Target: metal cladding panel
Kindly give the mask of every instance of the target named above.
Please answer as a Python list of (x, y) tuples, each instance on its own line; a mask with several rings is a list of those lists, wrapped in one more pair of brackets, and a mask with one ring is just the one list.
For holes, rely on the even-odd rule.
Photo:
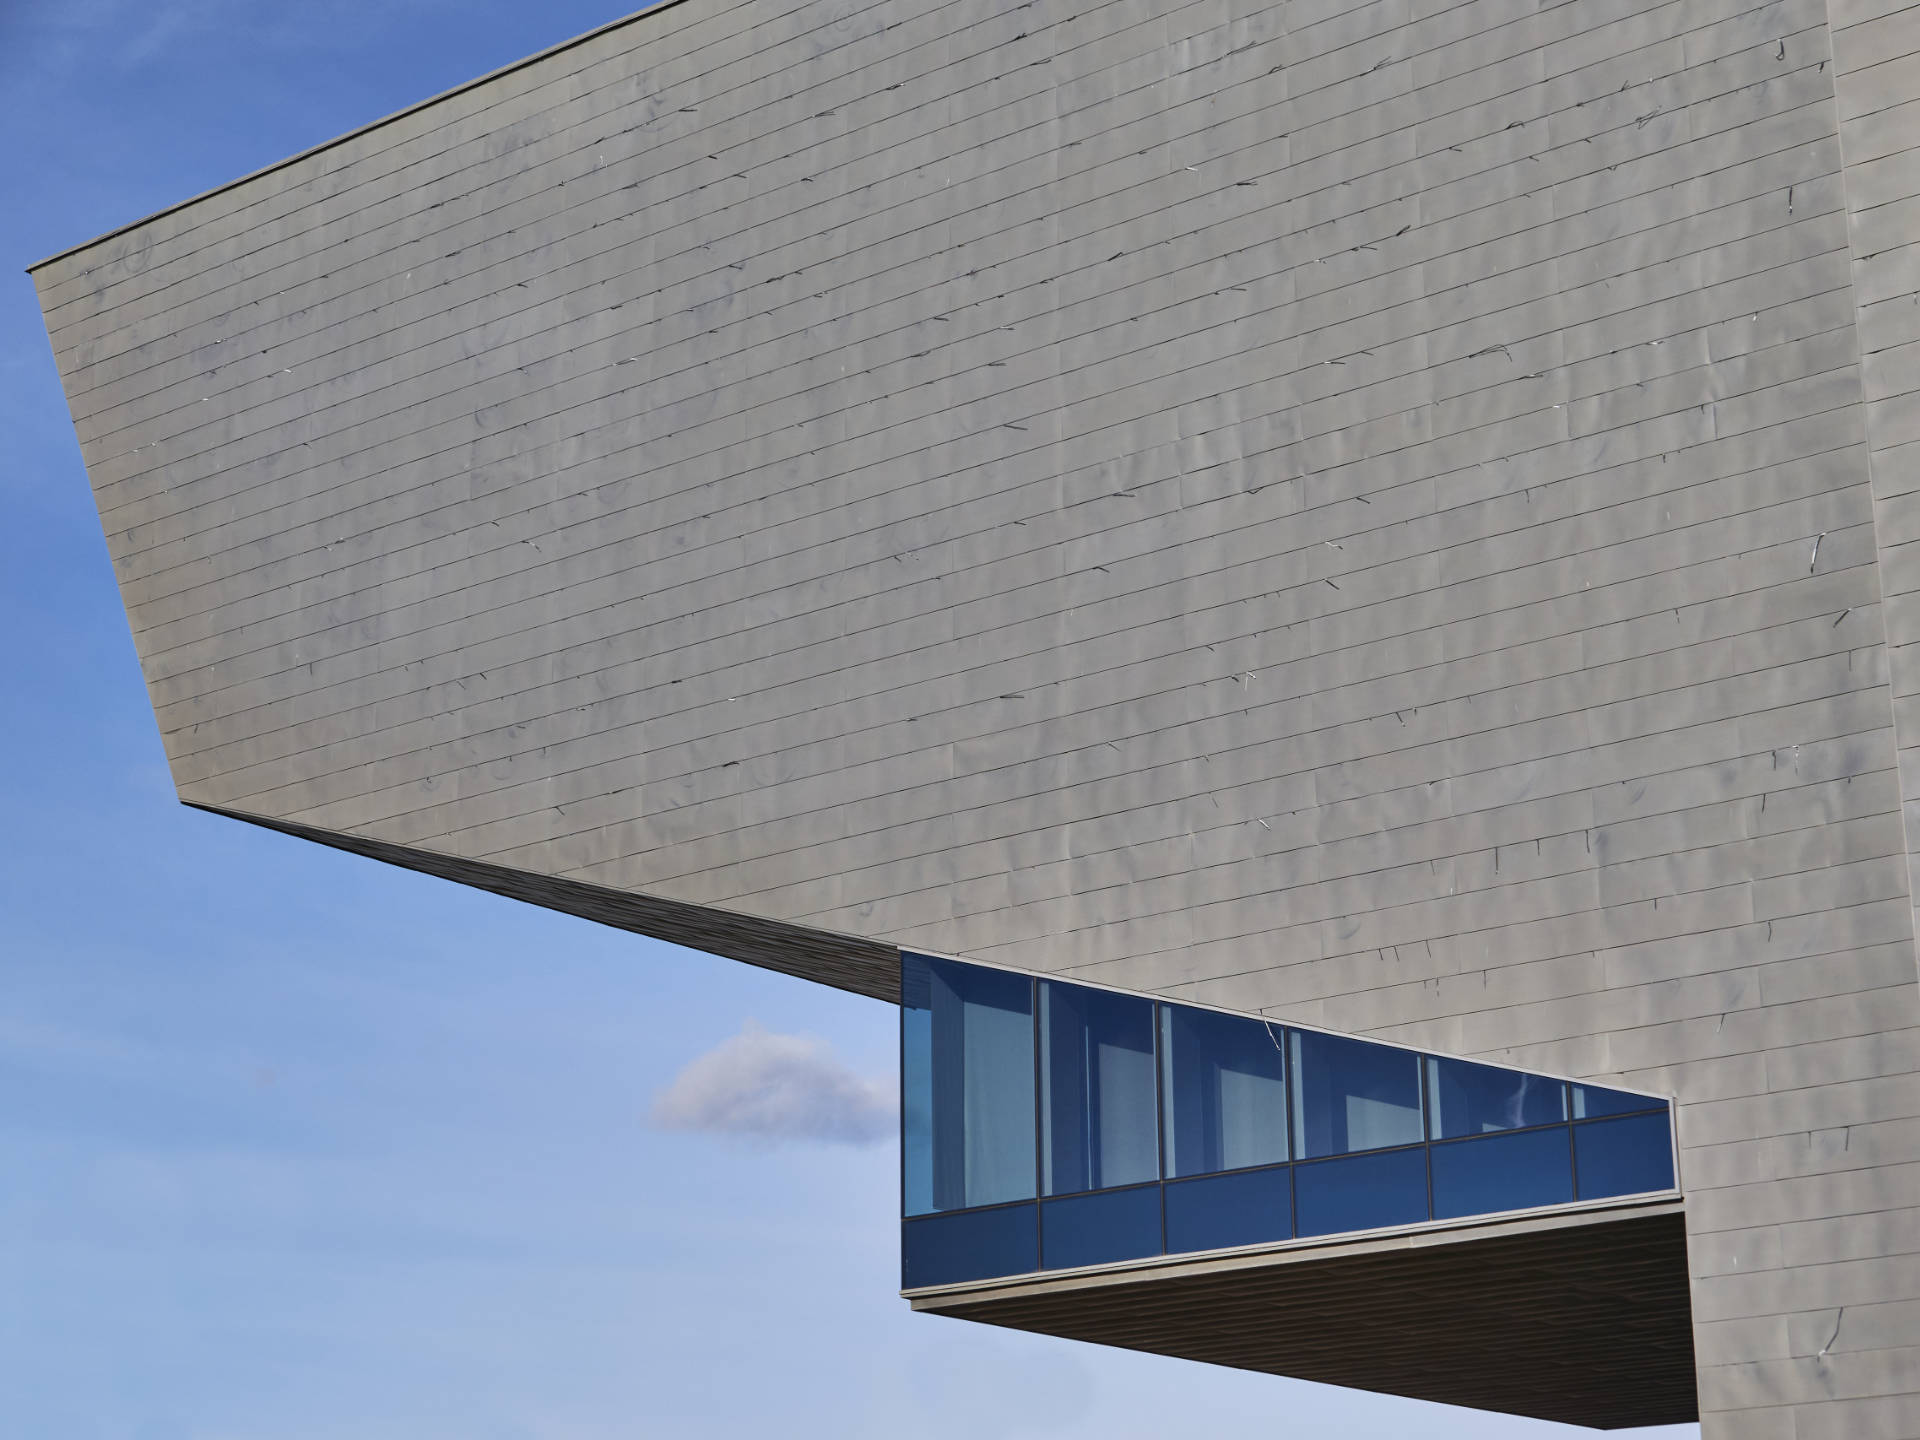
[(1916, 10), (1875, 0), (1378, 0), (689, 1), (605, 31), (36, 268), (44, 308), (181, 798), (416, 866), (883, 995), (892, 945), (1051, 971), (1677, 1095), (1701, 1404), (1708, 1436), (1920, 1435), (1920, 1129), (1912, 902), (1901, 808), (1913, 793), (1914, 487)]

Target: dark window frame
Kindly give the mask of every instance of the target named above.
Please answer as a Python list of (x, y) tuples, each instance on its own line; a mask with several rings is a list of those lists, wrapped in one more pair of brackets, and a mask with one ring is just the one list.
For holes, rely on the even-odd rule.
[[(1288, 1228), (1292, 1241), (1259, 1244), (1285, 1244), (1307, 1239), (1324, 1242), (1345, 1234), (1362, 1235), (1419, 1224), (1457, 1224), (1479, 1216), (1561, 1210), (1566, 1204), (1516, 1206), (1513, 1211), (1486, 1211), (1434, 1221), (1432, 1151), (1437, 1147), (1464, 1144), (1497, 1136), (1521, 1135), (1563, 1129), (1567, 1132), (1570, 1191), (1575, 1206), (1657, 1197), (1678, 1192), (1680, 1177), (1673, 1122), (1673, 1100), (1647, 1095), (1643, 1107), (1575, 1118), (1573, 1088), (1587, 1082), (1561, 1079), (1564, 1119), (1442, 1138), (1434, 1135), (1429, 1061), (1460, 1059), (1370, 1039), (1274, 1022), (1267, 1017), (1173, 1002), (1061, 978), (1058, 983), (1134, 998), (1150, 1003), (1155, 1141), (1157, 1172), (1152, 1179), (1043, 1194), (1045, 1130), (1040, 986), (1048, 977), (1028, 975), (1033, 1081), (1033, 1197), (910, 1215), (906, 1215), (906, 1157), (903, 1145), (898, 1172), (898, 1201), (903, 1225), (937, 1216), (974, 1214), (1029, 1205), (1034, 1209), (1036, 1259), (1040, 1268), (1020, 1275), (1066, 1274), (1073, 1266), (1050, 1272), (1046, 1266), (1043, 1210), (1046, 1203), (1153, 1188), (1159, 1190), (1159, 1255), (1104, 1263), (1128, 1265), (1173, 1255), (1207, 1255), (1212, 1251), (1173, 1251), (1168, 1248), (1166, 1192), (1168, 1186), (1220, 1177), (1287, 1170)], [(1282, 1054), (1285, 1093), (1286, 1159), (1172, 1176), (1166, 1141), (1167, 1076), (1163, 1011), (1179, 1008), (1197, 1009), (1261, 1024)], [(1412, 1056), (1418, 1067), (1422, 1139), (1389, 1146), (1310, 1157), (1303, 1155), (1294, 1111), (1302, 1080), (1291, 1039), (1296, 1035), (1323, 1035)], [(1422, 1150), (1426, 1181), (1426, 1219), (1365, 1230), (1331, 1232), (1302, 1237), (1299, 1224), (1298, 1176), (1305, 1167), (1416, 1150)], [(1675, 1184), (1667, 1190), (1629, 1193), (1586, 1200), (1581, 1198), (1577, 1163), (1578, 1131), (1585, 1127), (1663, 1113), (1667, 1118), (1668, 1160)], [(899, 1097), (904, 1118), (906, 1077), (903, 1065), (899, 1082)], [(906, 1018), (903, 1006), (897, 1035), (904, 1052)], [(1639, 1096), (1639, 1092), (1621, 1091), (1611, 1087), (1593, 1087), (1615, 1094)], [(975, 962), (949, 960), (951, 964), (970, 965)], [(1539, 1072), (1517, 1070), (1519, 1074), (1535, 1075)], [(902, 952), (903, 965), (911, 952)]]

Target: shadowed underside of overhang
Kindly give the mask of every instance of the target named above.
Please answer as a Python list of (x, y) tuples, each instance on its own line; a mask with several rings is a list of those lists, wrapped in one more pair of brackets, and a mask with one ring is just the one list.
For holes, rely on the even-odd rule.
[(1626, 1216), (1577, 1216), (1181, 1265), (984, 1286), (914, 1297), (915, 1309), (1024, 1330), (1320, 1382), (1603, 1429), (1685, 1423), (1698, 1418), (1683, 1212), (1677, 1206)]
[(391, 864), (650, 937), (897, 1004), (899, 992), (898, 951), (892, 946), (766, 919), (569, 880), (187, 801), (189, 807), (245, 822)]

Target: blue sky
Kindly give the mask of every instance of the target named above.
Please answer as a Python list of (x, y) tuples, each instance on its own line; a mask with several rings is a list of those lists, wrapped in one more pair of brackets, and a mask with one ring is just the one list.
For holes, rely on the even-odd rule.
[[(1199, 1432), (1526, 1440), (1585, 1433), (916, 1317), (896, 1298), (895, 1147), (872, 1136), (871, 1097), (892, 1084), (895, 1028), (889, 1007), (589, 925), (184, 810), (173, 796), (25, 264), (622, 14), (620, 0), (0, 0), (0, 475), (0, 1150), (0, 1423), (8, 1434), (69, 1440), (598, 1440), (602, 1437), (1140, 1437)], [(737, 1056), (758, 1046), (855, 1107), (828, 1123), (775, 1104), (776, 1124), (832, 1139), (784, 1140), (712, 1133), (726, 1108), (661, 1098), (701, 1055)]]

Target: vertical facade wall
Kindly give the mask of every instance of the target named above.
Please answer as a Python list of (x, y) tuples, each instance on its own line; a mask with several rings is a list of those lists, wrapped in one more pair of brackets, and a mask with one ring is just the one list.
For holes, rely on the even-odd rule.
[[(1838, 0), (1829, 8), (1836, 92), (1860, 337), (1866, 420), (1902, 779), (1903, 802), (1920, 796), (1915, 770), (1920, 728), (1914, 712), (1920, 681), (1915, 643), (1920, 634), (1920, 580), (1914, 541), (1920, 540), (1920, 297), (1920, 37), (1920, 8), (1881, 0)], [(1909, 853), (1917, 831), (1909, 815)]]
[(471, 874), (555, 876), (575, 887), (1103, 982), (1677, 1096), (1705, 1430), (1710, 1437), (1920, 1436), (1920, 1076), (1905, 790), (1914, 298), (1913, 13), (1876, 0), (1026, 0), (691, 0), (606, 31), (36, 268), (37, 283), (181, 797)]

